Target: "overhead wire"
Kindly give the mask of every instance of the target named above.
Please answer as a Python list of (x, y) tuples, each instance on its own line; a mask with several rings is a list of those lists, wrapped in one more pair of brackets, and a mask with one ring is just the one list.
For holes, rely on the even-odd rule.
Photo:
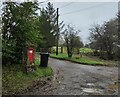
[(63, 8), (68, 6), (74, 3), (75, 2), (71, 2), (67, 4), (60, 7), (58, 8)]
[(51, 0), (47, 0), (45, 1), (40, 2), (37, 4), (41, 4), (46, 3)]
[(66, 15), (70, 14), (77, 13), (81, 11), (83, 11), (96, 7), (100, 6), (105, 5), (105, 3), (101, 3), (103, 4), (100, 4), (92, 6), (82, 9), (69, 12), (61, 14), (59, 15)]

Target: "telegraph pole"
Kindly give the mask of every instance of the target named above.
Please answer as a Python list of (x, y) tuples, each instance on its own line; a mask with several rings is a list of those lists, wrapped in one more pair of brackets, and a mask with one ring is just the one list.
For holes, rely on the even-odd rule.
[[(118, 56), (117, 54), (118, 58), (119, 61), (120, 57), (120, 10), (118, 13), (118, 44), (117, 42), (118, 46)], [(119, 3), (120, 3), (120, 2), (119, 1)]]
[(59, 36), (59, 28), (58, 21), (59, 13), (58, 15), (59, 8), (57, 8), (57, 33), (56, 46), (56, 55), (58, 55), (58, 48)]

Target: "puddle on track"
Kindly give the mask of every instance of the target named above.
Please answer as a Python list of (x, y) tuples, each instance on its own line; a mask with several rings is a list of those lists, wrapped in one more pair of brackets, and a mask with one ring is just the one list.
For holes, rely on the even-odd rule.
[(84, 93), (97, 94), (104, 94), (104, 92), (108, 94), (116, 94), (117, 93), (116, 90), (117, 92), (119, 88), (120, 90), (120, 82), (116, 82), (112, 84), (111, 84), (106, 87), (106, 89), (105, 91), (103, 87), (103, 89), (97, 86), (93, 83), (87, 83), (86, 87), (83, 87), (82, 90)]
[(96, 86), (92, 83), (87, 83), (87, 86)]
[(83, 88), (82, 89), (83, 92), (93, 94), (103, 94), (103, 90), (102, 89), (96, 88), (95, 84), (93, 83), (87, 83), (87, 87)]
[(90, 88), (83, 88), (83, 92), (95, 94), (102, 94), (103, 92), (104, 91), (100, 89)]

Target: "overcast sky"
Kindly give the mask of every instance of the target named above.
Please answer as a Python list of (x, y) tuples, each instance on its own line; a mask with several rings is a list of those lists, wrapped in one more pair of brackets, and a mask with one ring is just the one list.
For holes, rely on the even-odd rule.
[[(64, 22), (66, 25), (69, 24), (73, 25), (77, 30), (81, 30), (81, 33), (80, 31), (79, 35), (82, 39), (84, 43), (87, 43), (88, 41), (89, 32), (89, 28), (90, 28), (92, 24), (103, 24), (105, 20), (106, 21), (107, 21), (115, 17), (116, 17), (116, 15), (118, 11), (118, 0), (102, 0), (103, 2), (96, 0), (84, 0), (84, 3), (83, 0), (76, 0), (78, 1), (74, 0), (48, 0), (49, 2), (53, 1), (54, 7), (55, 8), (59, 8), (59, 21), (64, 21)], [(39, 5), (45, 7), (47, 2), (46, 2)], [(27, 1), (25, 0), (12, 0), (15, 1), (19, 1), (17, 2), (23, 1)], [(45, 0), (38, 0), (39, 2), (43, 1), (47, 1)]]
[[(65, 24), (70, 24), (76, 28), (77, 30), (81, 30), (81, 33), (80, 31), (79, 35), (82, 39), (84, 43), (88, 43), (89, 41), (88, 42), (89, 32), (89, 28), (90, 28), (92, 24), (98, 24), (102, 25), (105, 21), (109, 21), (111, 19), (116, 17), (118, 10), (118, 3), (116, 2), (53, 2), (55, 8), (59, 8), (59, 21), (64, 21)], [(45, 6), (44, 4), (41, 6)]]

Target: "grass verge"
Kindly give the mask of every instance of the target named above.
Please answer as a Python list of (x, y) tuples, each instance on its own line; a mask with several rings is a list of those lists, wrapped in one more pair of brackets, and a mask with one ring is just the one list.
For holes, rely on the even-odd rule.
[(33, 72), (29, 72), (31, 73), (25, 74), (23, 71), (23, 66), (21, 65), (17, 65), (19, 64), (15, 65), (7, 66), (8, 67), (4, 66), (3, 65), (2, 80), (3, 85), (2, 83), (3, 86), (2, 89), (2, 93), (5, 94), (12, 94), (23, 91), (24, 90), (33, 84), (35, 80), (39, 79), (40, 78), (51, 77), (52, 73), (52, 71), (51, 67), (47, 66), (49, 67), (45, 68), (39, 67), (39, 60), (35, 60), (35, 62), (36, 70)]
[(50, 57), (59, 59), (64, 60), (70, 61), (73, 62), (82, 64), (87, 65), (100, 66), (117, 66), (117, 62), (110, 61), (102, 60), (97, 58), (84, 56), (78, 58), (77, 56), (79, 55), (73, 55), (73, 57), (71, 58), (68, 57), (67, 54), (61, 54), (57, 55), (53, 54), (50, 54)]

